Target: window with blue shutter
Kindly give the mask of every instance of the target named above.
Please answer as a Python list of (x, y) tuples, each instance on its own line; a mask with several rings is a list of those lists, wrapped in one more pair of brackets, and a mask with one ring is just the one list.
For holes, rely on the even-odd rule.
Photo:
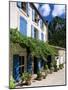
[(30, 13), (30, 7), (29, 9), (30, 5), (28, 2), (26, 5), (26, 12), (29, 17)]
[(20, 77), (19, 72), (19, 55), (13, 55), (13, 76), (14, 80), (19, 81)]
[(31, 25), (31, 37), (34, 38), (34, 27), (35, 26)]
[(41, 40), (44, 40), (44, 35), (45, 34), (41, 33)]
[(35, 18), (35, 11), (36, 10), (32, 9), (32, 19), (34, 22)]
[(23, 35), (27, 35), (27, 22), (21, 15), (20, 17), (20, 31)]
[(21, 2), (19, 0), (17, 3), (17, 7), (21, 8)]
[(43, 22), (44, 21), (40, 20), (40, 28), (43, 29)]

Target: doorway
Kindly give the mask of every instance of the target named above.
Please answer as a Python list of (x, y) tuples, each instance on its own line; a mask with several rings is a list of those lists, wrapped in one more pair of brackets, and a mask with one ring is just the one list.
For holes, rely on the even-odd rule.
[(34, 74), (37, 74), (38, 68), (38, 64), (37, 59), (38, 58), (34, 57)]
[(19, 56), (19, 73), (21, 76), (24, 71), (25, 66), (24, 63), (25, 65), (24, 60), (24, 56)]
[(13, 76), (14, 80), (19, 81), (20, 79), (20, 77), (24, 71), (25, 67), (25, 56), (13, 55)]

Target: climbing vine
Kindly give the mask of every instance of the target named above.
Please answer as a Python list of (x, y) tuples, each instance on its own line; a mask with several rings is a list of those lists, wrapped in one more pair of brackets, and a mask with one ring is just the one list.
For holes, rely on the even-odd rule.
[(10, 46), (12, 42), (13, 44), (14, 42), (13, 46), (15, 44), (19, 44), (22, 48), (26, 48), (27, 52), (32, 54), (32, 56), (38, 57), (42, 57), (43, 59), (47, 58), (48, 55), (52, 55), (53, 56), (57, 54), (57, 50), (46, 42), (40, 41), (42, 40), (37, 40), (30, 37), (27, 37), (23, 35), (16, 29), (10, 29)]

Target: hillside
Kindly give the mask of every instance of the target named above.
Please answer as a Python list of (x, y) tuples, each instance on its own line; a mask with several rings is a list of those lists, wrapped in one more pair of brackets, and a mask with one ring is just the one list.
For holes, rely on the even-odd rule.
[(49, 23), (48, 28), (48, 35), (49, 43), (56, 46), (64, 47), (65, 49), (66, 45), (66, 20), (59, 17), (54, 17), (56, 18), (52, 18), (54, 19)]

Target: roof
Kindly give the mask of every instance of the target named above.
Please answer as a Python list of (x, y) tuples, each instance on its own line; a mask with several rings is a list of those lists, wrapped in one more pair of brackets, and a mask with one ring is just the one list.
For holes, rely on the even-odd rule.
[(65, 50), (65, 48), (57, 46), (51, 46), (53, 47), (60, 50)]

